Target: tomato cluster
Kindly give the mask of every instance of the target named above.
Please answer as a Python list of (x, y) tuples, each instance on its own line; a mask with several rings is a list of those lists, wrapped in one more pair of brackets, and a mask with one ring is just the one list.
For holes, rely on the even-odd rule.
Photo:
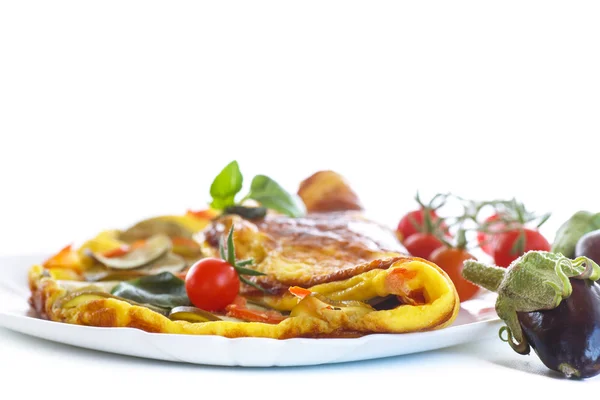
[(422, 258), (428, 259), (433, 251), (444, 246), (444, 240), (450, 238), (449, 232), (449, 228), (445, 221), (439, 217), (435, 209), (424, 205), (420, 208), (412, 211), (403, 216), (398, 225), (396, 232), (397, 236), (411, 255)]
[[(494, 263), (498, 266), (506, 268), (515, 260), (525, 253), (533, 250), (550, 251), (551, 245), (538, 229), (544, 223), (548, 216), (540, 217), (526, 211), (523, 205), (514, 201), (500, 201), (480, 202), (468, 201), (458, 198), (463, 203), (464, 215), (452, 216), (452, 225), (437, 213), (451, 196), (445, 194), (443, 204), (432, 207), (433, 200), (428, 204), (423, 204), (417, 196), (419, 208), (409, 212), (400, 219), (396, 229), (396, 234), (410, 255), (428, 260), (436, 264), (446, 272), (454, 283), (462, 301), (472, 298), (477, 294), (479, 288), (462, 277), (462, 270), (464, 261), (475, 258), (471, 250), (467, 250), (466, 232), (471, 231), (475, 232), (475, 246), (481, 249), (483, 253), (493, 258)], [(481, 221), (480, 215), (483, 209), (491, 207), (494, 213)]]

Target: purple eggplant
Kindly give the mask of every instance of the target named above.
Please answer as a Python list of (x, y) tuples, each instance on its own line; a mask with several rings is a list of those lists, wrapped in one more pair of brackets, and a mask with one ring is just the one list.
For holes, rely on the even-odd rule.
[(463, 276), (468, 280), (480, 286), (497, 293), (496, 310), (499, 316), (506, 324), (499, 333), (518, 354), (529, 354), (532, 347), (540, 359), (548, 368), (560, 372), (569, 378), (588, 378), (600, 374), (600, 280), (600, 266), (586, 256), (570, 259), (562, 255), (548, 252), (535, 251), (527, 253), (512, 263), (507, 269), (486, 265), (474, 260), (465, 261)]
[(584, 378), (595, 376), (600, 373), (600, 285), (595, 281), (571, 279), (573, 290), (572, 294), (561, 302), (559, 306), (554, 309), (534, 312), (519, 312), (518, 317), (525, 336), (527, 340), (542, 362), (549, 368), (563, 373), (568, 376)]
[(584, 235), (577, 241), (575, 249), (575, 257), (585, 256), (591, 259), (597, 263), (600, 263), (600, 230), (595, 230)]

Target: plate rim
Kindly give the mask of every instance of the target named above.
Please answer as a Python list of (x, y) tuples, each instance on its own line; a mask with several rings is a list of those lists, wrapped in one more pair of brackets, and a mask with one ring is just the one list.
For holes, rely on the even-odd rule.
[[(438, 350), (486, 338), (482, 334), (472, 339), (461, 338), (461, 331), (487, 331), (502, 321), (495, 312), (476, 320), (433, 330), (401, 333), (368, 333), (359, 337), (349, 338), (317, 338), (295, 337), (282, 339), (259, 337), (228, 337), (217, 335), (196, 335), (180, 333), (149, 332), (137, 328), (87, 326), (49, 320), (30, 313), (34, 312), (27, 300), (21, 297), (29, 291), (26, 279), (27, 267), (33, 257), (38, 258), (40, 254), (0, 255), (0, 262), (9, 261), (7, 267), (12, 271), (7, 285), (0, 281), (0, 295), (8, 296), (9, 301), (0, 303), (0, 327), (32, 337), (79, 348), (127, 356), (216, 366), (267, 367), (305, 366), (372, 360)], [(366, 345), (371, 346), (372, 351), (376, 352), (379, 343), (396, 343), (398, 347), (387, 354), (378, 354), (346, 359), (315, 362), (311, 361), (287, 361), (268, 364), (257, 361), (248, 361), (239, 354), (232, 354), (217, 362), (179, 360), (175, 354), (166, 353), (167, 358), (129, 353), (116, 348), (108, 349), (85, 343), (85, 339), (80, 339), (87, 332), (99, 333), (109, 331), (113, 340), (120, 332), (130, 338), (143, 340), (155, 347), (168, 344), (171, 339), (200, 345), (209, 343), (237, 350), (240, 345), (244, 346), (268, 345), (267, 349), (277, 348), (293, 350), (299, 346), (310, 346), (318, 350), (328, 346), (345, 349)], [(416, 337), (423, 338), (423, 342), (430, 343), (422, 347), (414, 346), (414, 350), (409, 346), (403, 351), (401, 341), (409, 338), (414, 341)], [(463, 304), (467, 304), (470, 300), (461, 304), (460, 311), (477, 318), (474, 312), (464, 308)], [(70, 339), (60, 340), (55, 337), (68, 329)], [(431, 345), (439, 335), (445, 338), (442, 345)], [(13, 302), (22, 303), (23, 307), (11, 310), (10, 306)], [(52, 326), (52, 333), (42, 334), (47, 326)], [(23, 278), (22, 282), (18, 282), (17, 274), (22, 274)], [(474, 301), (487, 301), (477, 297)], [(314, 354), (311, 358), (318, 359)], [(2, 303), (9, 305), (3, 307)], [(11, 283), (17, 287), (11, 287)]]
[[(217, 338), (224, 341), (246, 341), (277, 342), (320, 342), (324, 341), (337, 343), (356, 342), (366, 341), (385, 337), (387, 338), (413, 336), (435, 336), (438, 332), (451, 330), (454, 331), (464, 329), (475, 326), (500, 322), (500, 317), (496, 317), (457, 325), (453, 325), (443, 328), (427, 331), (422, 331), (402, 333), (369, 333), (359, 337), (349, 338), (315, 338), (295, 337), (282, 339), (262, 337), (228, 337), (217, 335), (198, 335), (178, 333), (150, 332), (135, 328), (127, 327), (105, 327), (80, 325), (50, 320), (32, 316), (22, 315), (12, 312), (0, 309), (0, 317), (7, 317), (13, 319), (32, 320), (41, 325), (47, 324), (65, 326), (65, 329), (69, 329), (87, 331), (128, 331), (145, 336), (156, 337)], [(0, 326), (11, 330), (2, 323), (3, 318), (0, 318)]]

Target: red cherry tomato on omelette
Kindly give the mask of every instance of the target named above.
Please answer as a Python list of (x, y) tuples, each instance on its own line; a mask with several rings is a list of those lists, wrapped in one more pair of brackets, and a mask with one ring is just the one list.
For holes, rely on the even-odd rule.
[(422, 258), (429, 259), (434, 250), (444, 246), (444, 245), (438, 238), (431, 234), (423, 233), (417, 233), (412, 235), (404, 241), (404, 245), (407, 251), (413, 256)]
[(187, 294), (191, 302), (196, 307), (208, 311), (217, 311), (225, 309), (226, 306), (234, 302), (239, 291), (240, 281), (236, 270), (227, 262), (221, 259), (213, 258), (206, 258), (200, 260), (193, 265), (187, 273), (185, 280), (185, 286)]
[(459, 296), (461, 302), (473, 298), (479, 291), (479, 287), (470, 282), (463, 277), (462, 274), (463, 265), (464, 261), (471, 259), (477, 259), (472, 255), (463, 249), (455, 248), (441, 247), (434, 251), (430, 257), (430, 261), (437, 265), (446, 272), (454, 284)]
[[(515, 260), (527, 252), (536, 250), (543, 251), (551, 251), (551, 245), (545, 237), (537, 230), (526, 228), (510, 231), (499, 234), (494, 242), (493, 258), (496, 265), (502, 267), (507, 267)], [(519, 250), (518, 242), (522, 231), (525, 236), (523, 244)]]
[[(424, 209), (418, 209), (410, 212), (400, 219), (396, 232), (401, 242), (406, 241), (410, 237), (415, 234), (423, 231), (424, 219)], [(439, 218), (434, 210), (430, 210), (431, 221), (435, 224)], [(440, 227), (442, 231), (447, 232), (448, 228), (446, 224), (442, 223)]]

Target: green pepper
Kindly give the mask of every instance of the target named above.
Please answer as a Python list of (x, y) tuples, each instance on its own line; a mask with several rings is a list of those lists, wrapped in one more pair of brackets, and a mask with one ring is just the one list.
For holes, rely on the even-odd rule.
[(557, 232), (551, 251), (554, 253), (560, 253), (569, 258), (574, 258), (576, 245), (579, 239), (585, 234), (595, 230), (600, 229), (600, 213), (595, 214), (587, 211), (578, 211), (568, 220), (561, 226)]

